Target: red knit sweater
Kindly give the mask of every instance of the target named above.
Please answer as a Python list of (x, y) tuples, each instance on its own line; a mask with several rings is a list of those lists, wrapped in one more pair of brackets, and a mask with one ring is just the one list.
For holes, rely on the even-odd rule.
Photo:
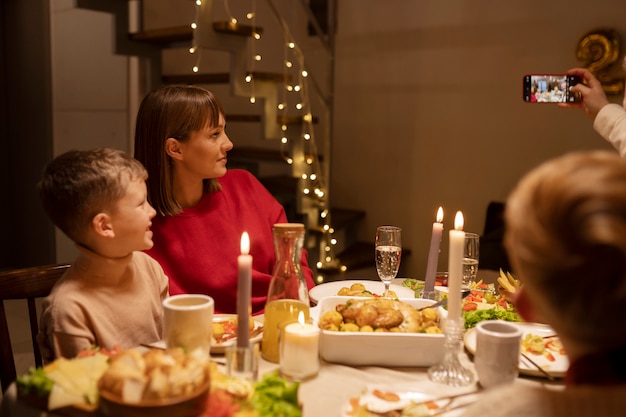
[[(212, 193), (207, 193), (195, 207), (185, 209), (183, 213), (173, 216), (155, 216), (152, 227), (154, 247), (146, 252), (161, 264), (170, 281), (170, 294), (189, 293), (203, 293), (215, 298), (215, 313), (235, 313), (237, 288), (237, 258), (240, 253), (240, 240), (243, 232), (247, 231), (250, 238), (250, 253), (253, 257), (252, 274), (252, 313), (261, 313), (264, 307), (275, 259), (273, 243), (272, 228), (273, 224), (287, 221), (284, 209), (253, 175), (243, 170), (231, 170), (219, 180), (223, 190)], [(303, 251), (301, 266), (309, 288), (313, 287), (312, 271), (308, 266), (307, 253)]]

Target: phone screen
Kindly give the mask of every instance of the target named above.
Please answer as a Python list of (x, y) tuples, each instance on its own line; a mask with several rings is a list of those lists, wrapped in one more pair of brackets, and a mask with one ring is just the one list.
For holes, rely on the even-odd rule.
[(523, 98), (525, 102), (534, 103), (557, 103), (576, 102), (580, 100), (579, 96), (571, 91), (571, 87), (581, 82), (581, 78), (578, 76), (563, 74), (526, 74), (523, 80)]

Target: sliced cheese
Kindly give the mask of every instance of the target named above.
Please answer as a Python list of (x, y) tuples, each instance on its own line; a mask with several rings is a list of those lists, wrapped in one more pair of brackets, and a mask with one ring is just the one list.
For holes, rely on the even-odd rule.
[(50, 379), (54, 382), (53, 388), (57, 390), (57, 395), (61, 400), (53, 400), (62, 403), (70, 400), (75, 401), (71, 404), (94, 404), (97, 400), (97, 382), (108, 367), (108, 356), (97, 353), (92, 356), (68, 360), (68, 359), (61, 358), (55, 361), (55, 365), (47, 374)]
[(84, 397), (80, 394), (72, 393), (67, 391), (61, 386), (55, 383), (52, 387), (48, 400), (48, 410), (52, 410), (77, 404), (84, 402)]

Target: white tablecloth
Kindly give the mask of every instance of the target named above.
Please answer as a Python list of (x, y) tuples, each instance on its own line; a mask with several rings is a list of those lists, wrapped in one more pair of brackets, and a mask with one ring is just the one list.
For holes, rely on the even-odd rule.
[[(376, 366), (354, 367), (330, 363), (322, 361), (320, 371), (316, 377), (301, 383), (299, 394), (300, 399), (303, 405), (303, 417), (344, 417), (344, 412), (349, 403), (349, 399), (358, 395), (369, 385), (380, 385), (391, 391), (416, 391), (440, 395), (446, 395), (475, 390), (476, 384), (464, 387), (452, 387), (428, 381), (427, 368), (388, 368)], [(46, 413), (17, 401), (15, 385), (12, 385), (5, 394), (0, 409), (0, 417), (57, 417), (57, 413)], [(278, 365), (261, 359), (260, 368), (261, 375), (278, 369)], [(515, 382), (521, 384), (546, 384), (547, 380), (537, 378), (521, 377)], [(473, 371), (473, 365), (464, 352), (461, 356), (461, 362), (467, 367)], [(446, 415), (453, 416), (459, 413), (455, 412)]]

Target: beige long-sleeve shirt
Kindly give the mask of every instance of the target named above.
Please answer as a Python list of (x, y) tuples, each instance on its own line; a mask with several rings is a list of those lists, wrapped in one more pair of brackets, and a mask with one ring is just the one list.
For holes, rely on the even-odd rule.
[(159, 264), (149, 256), (141, 252), (133, 252), (129, 256), (118, 259), (105, 258), (82, 247), (78, 247), (80, 254), (72, 266), (58, 282), (43, 303), (38, 340), (45, 360), (50, 361), (57, 357), (75, 357), (81, 350), (95, 346), (111, 349), (117, 345), (124, 349), (131, 348), (143, 343), (150, 343), (160, 340), (162, 335), (162, 301), (168, 294), (168, 279)]

